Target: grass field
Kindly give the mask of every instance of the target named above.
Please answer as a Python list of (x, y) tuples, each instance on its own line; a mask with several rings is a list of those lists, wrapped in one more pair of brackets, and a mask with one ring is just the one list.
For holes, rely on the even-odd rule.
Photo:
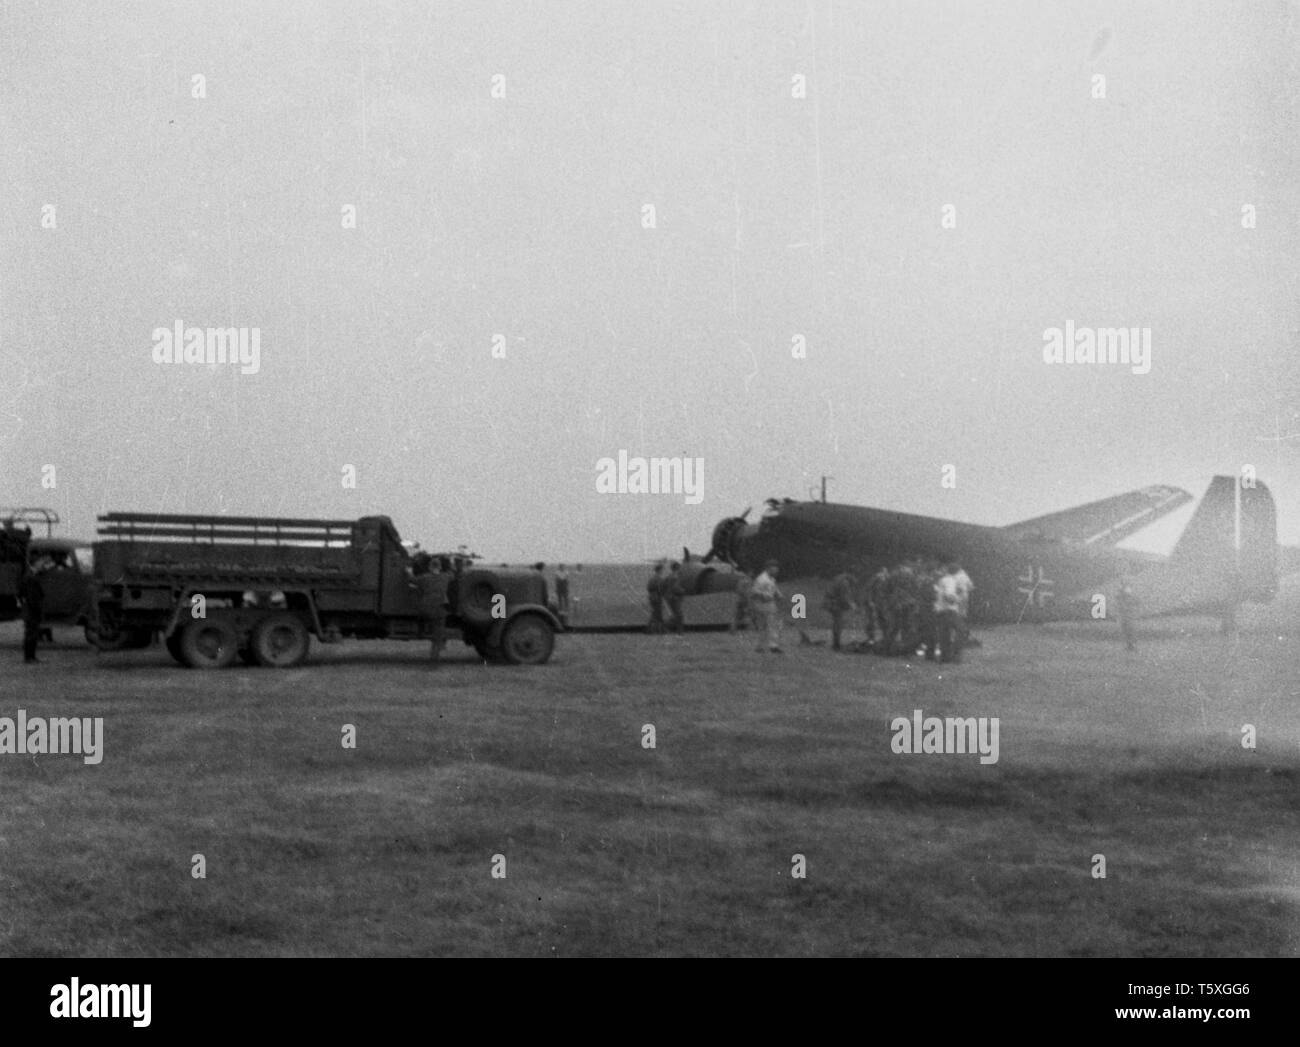
[[(301, 670), (184, 671), (159, 648), (98, 658), (66, 637), (37, 668), (20, 664), (17, 625), (0, 626), (0, 716), (103, 716), (104, 759), (95, 767), (74, 756), (0, 755), (0, 951), (7, 955), (1212, 955), (1297, 955), (1300, 941), (1300, 640), (1292, 605), (1251, 617), (1235, 642), (1198, 620), (1148, 627), (1137, 654), (1125, 654), (1110, 625), (991, 628), (959, 667), (881, 659), (788, 644), (785, 656), (755, 655), (747, 638), (705, 632), (684, 637), (562, 636), (553, 663), (541, 668), (485, 667), (457, 642), (451, 663), (431, 671), (417, 645), (359, 643), (321, 649)], [(1000, 718), (1000, 761), (984, 766), (975, 755), (897, 755), (890, 750), (890, 719), (914, 711)], [(1239, 744), (1244, 723), (1259, 731), (1254, 752)], [(356, 725), (357, 749), (341, 748), (341, 728)], [(793, 854), (806, 855), (807, 878), (791, 878)], [(642, 725), (655, 725), (657, 749), (642, 748)], [(1106, 855), (1107, 878), (1093, 878), (1092, 855)], [(494, 854), (506, 855), (506, 878), (491, 877)], [(195, 853), (206, 858), (206, 879), (190, 876)]]

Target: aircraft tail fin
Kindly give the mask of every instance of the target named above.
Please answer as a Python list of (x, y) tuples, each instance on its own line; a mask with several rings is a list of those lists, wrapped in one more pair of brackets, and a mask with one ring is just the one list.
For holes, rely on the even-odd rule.
[(1101, 546), (1111, 546), (1190, 501), (1193, 496), (1183, 489), (1166, 485), (1155, 485), (1013, 524), (1004, 529), (1014, 537), (1030, 540), (1062, 541)]
[(1271, 494), (1263, 482), (1241, 483), (1233, 476), (1216, 476), (1172, 553), (1169, 563), (1204, 598), (1214, 596), (1207, 602), (1231, 605), (1244, 601), (1267, 603), (1276, 595), (1278, 580), (1278, 553), (1275, 505)]

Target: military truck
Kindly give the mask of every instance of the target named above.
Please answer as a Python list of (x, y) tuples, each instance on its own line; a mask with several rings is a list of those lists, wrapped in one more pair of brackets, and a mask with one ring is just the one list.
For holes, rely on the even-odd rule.
[[(124, 647), (123, 637), (161, 634), (169, 653), (181, 664), (198, 669), (222, 668), (241, 658), (247, 664), (283, 668), (300, 665), (309, 653), (311, 636), (326, 644), (348, 639), (429, 640), (431, 623), (421, 620), (411, 574), (412, 560), (388, 516), (367, 516), (354, 521), (276, 518), (112, 513), (99, 517), (99, 539), (94, 546), (96, 625), (104, 648)], [(530, 572), (491, 569), (463, 563), (450, 580), (447, 635), (456, 632), (486, 660), (535, 665), (549, 661), (561, 624), (546, 604), (543, 579)]]

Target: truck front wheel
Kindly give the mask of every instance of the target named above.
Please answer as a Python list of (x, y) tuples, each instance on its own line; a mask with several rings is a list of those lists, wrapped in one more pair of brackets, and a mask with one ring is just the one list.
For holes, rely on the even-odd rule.
[(521, 614), (506, 624), (502, 634), (500, 648), (507, 662), (514, 664), (539, 665), (549, 661), (554, 645), (554, 632), (549, 623), (538, 614)]
[(258, 662), (265, 667), (286, 668), (300, 665), (307, 656), (310, 643), (310, 635), (305, 625), (296, 615), (290, 613), (274, 614), (259, 622), (252, 632), (250, 647)]
[(191, 622), (185, 626), (180, 635), (179, 649), (185, 664), (194, 669), (214, 669), (228, 667), (237, 656), (238, 636), (232, 624), (220, 619), (199, 619)]

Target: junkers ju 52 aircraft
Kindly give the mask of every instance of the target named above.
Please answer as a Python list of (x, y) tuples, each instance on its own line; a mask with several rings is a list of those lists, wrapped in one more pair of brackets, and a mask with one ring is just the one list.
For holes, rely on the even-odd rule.
[(1241, 602), (1270, 602), (1276, 592), (1279, 556), (1274, 501), (1264, 483), (1245, 484), (1230, 476), (1216, 476), (1169, 558), (1159, 558), (1116, 548), (1117, 543), (1193, 498), (1179, 487), (1153, 486), (1007, 526), (983, 526), (879, 509), (812, 501), (772, 501), (758, 522), (748, 522), (747, 514), (722, 520), (714, 530), (709, 554), (691, 566), (717, 560), (755, 572), (770, 558), (780, 562), (782, 582), (825, 579), (847, 569), (872, 572), (915, 557), (960, 562), (974, 581), (971, 621), (986, 623), (1094, 618), (1098, 593), (1113, 602), (1122, 577), (1128, 575), (1140, 616), (1205, 613), (1230, 619)]

